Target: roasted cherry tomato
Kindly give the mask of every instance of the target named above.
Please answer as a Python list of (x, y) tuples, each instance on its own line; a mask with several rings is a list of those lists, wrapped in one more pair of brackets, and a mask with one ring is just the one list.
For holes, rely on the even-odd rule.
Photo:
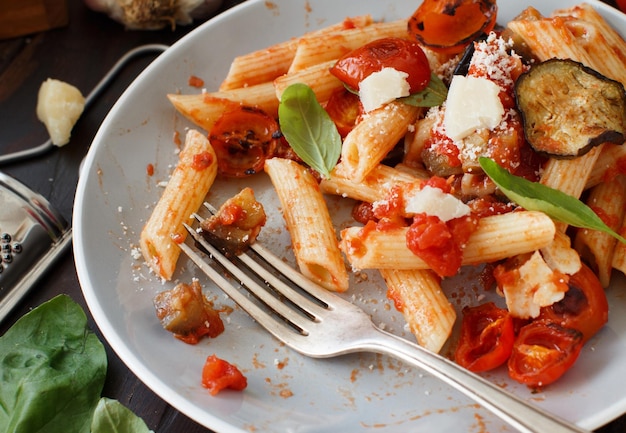
[(239, 391), (247, 388), (247, 378), (241, 373), (237, 367), (221, 359), (214, 355), (209, 355), (206, 360), (202, 372), (202, 385), (209, 390), (211, 395), (216, 395), (223, 389), (228, 388)]
[(482, 33), (488, 33), (495, 27), (497, 12), (496, 0), (424, 0), (409, 20), (408, 27), (409, 33), (415, 37), (417, 41), (433, 50), (449, 54), (456, 54), (461, 52), (475, 39)]
[(342, 87), (332, 93), (325, 107), (328, 114), (335, 124), (341, 137), (345, 137), (354, 127), (358, 118), (361, 113), (361, 106), (359, 96)]
[(586, 341), (598, 332), (606, 323), (608, 319), (608, 304), (605, 292), (594, 272), (587, 266), (583, 264), (582, 268), (575, 274), (571, 276), (568, 283), (569, 289), (562, 300), (550, 306), (541, 309), (539, 319), (555, 322), (565, 327), (579, 330), (583, 335), (583, 340)]
[(535, 320), (522, 327), (514, 343), (512, 352), (508, 362), (508, 371), (511, 378), (530, 387), (542, 387), (554, 382), (564, 374), (574, 363), (578, 357), (583, 345), (583, 336), (580, 331), (570, 328), (566, 328), (556, 323), (542, 320)]
[(407, 80), (410, 86), (410, 93), (417, 93), (426, 88), (430, 80), (431, 72), (427, 57), (420, 46), (415, 42), (405, 39), (389, 37), (373, 41), (349, 53), (337, 61), (329, 71), (352, 89), (357, 90), (361, 81), (373, 73), (388, 67), (408, 74)]
[(455, 362), (471, 371), (480, 372), (491, 370), (505, 363), (511, 354), (515, 337), (513, 319), (507, 309), (499, 308), (494, 303), (490, 302), (473, 307), (464, 307), (460, 338), (455, 353)]
[(233, 177), (243, 177), (263, 171), (265, 159), (271, 155), (279, 144), (280, 136), (279, 126), (275, 119), (259, 109), (245, 106), (238, 106), (225, 112), (215, 123), (209, 132), (209, 139), (216, 153), (218, 160), (218, 170), (221, 175)]

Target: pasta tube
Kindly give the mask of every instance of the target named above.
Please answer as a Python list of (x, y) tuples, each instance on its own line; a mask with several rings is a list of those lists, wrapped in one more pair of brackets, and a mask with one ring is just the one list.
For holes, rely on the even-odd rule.
[(338, 240), (327, 207), (316, 180), (310, 172), (303, 166), (291, 160), (279, 158), (272, 158), (265, 161), (265, 170), (269, 176), (280, 200), (283, 216), (290, 234), (293, 248), (297, 263), (302, 274), (324, 287), (332, 291), (343, 292), (348, 289), (348, 274), (338, 246)]
[[(610, 281), (614, 251), (617, 240), (609, 234), (595, 230), (579, 229), (576, 234), (574, 245), (581, 256), (596, 273), (603, 287), (608, 287)], [(586, 202), (597, 213), (611, 229), (616, 230), (620, 229), (626, 207), (626, 177), (619, 175), (612, 181), (602, 183), (592, 189)]]
[(306, 34), (300, 37), (277, 43), (271, 46), (236, 57), (231, 64), (228, 74), (221, 84), (219, 90), (223, 91), (270, 82), (289, 71), (297, 51), (299, 41), (303, 38), (320, 36), (369, 26), (373, 21), (371, 15), (362, 15), (347, 19), (340, 23), (328, 26)]
[(392, 299), (396, 307), (403, 315), (411, 331), (415, 336), (419, 344), (427, 349), (436, 353), (440, 351), (450, 335), (456, 319), (456, 311), (447, 298), (440, 285), (437, 276), (430, 270), (404, 270), (382, 269), (380, 271), (388, 287), (388, 297)]
[[(555, 226), (553, 221), (543, 213), (532, 211), (522, 211), (486, 217), (481, 219), (475, 232), (471, 235), (463, 252), (463, 264), (467, 265), (492, 262), (520, 254), (531, 252), (549, 245), (553, 241), (555, 234)], [(354, 269), (428, 269), (428, 265), (420, 258), (411, 252), (406, 243), (407, 227), (389, 228), (382, 230), (371, 230), (366, 227), (352, 227), (342, 230), (341, 235), (340, 247)]]
[(338, 175), (360, 182), (383, 160), (388, 153), (408, 131), (409, 126), (413, 125), (421, 109), (398, 101), (394, 101), (367, 114), (346, 136), (342, 148), (341, 161), (335, 168)]
[(322, 192), (329, 194), (337, 195), (363, 201), (370, 203), (384, 199), (387, 197), (391, 187), (399, 183), (417, 183), (427, 178), (391, 167), (385, 165), (379, 164), (364, 178), (362, 182), (355, 182), (351, 179), (346, 178), (339, 175), (335, 171), (331, 172), (331, 177), (322, 179), (320, 186)]
[(271, 82), (253, 86), (227, 91), (192, 94), (167, 94), (168, 98), (177, 111), (197, 126), (208, 132), (221, 115), (231, 107), (239, 105), (246, 105), (259, 108), (272, 116), (277, 117), (279, 101), (277, 100), (274, 86)]
[(182, 224), (190, 219), (192, 214), (200, 207), (215, 179), (217, 172), (217, 157), (207, 138), (202, 133), (192, 129), (187, 132), (184, 147), (180, 153), (178, 163), (164, 191), (142, 231), (140, 237), (140, 246), (143, 257), (154, 272), (162, 278), (169, 281), (172, 277), (181, 251), (177, 244), (185, 240), (187, 233)]

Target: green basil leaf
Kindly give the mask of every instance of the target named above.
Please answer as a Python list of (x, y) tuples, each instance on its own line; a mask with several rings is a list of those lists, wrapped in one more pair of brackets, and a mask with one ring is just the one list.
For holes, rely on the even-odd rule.
[(96, 408), (91, 426), (91, 433), (150, 433), (151, 431), (142, 419), (135, 415), (133, 412), (116, 400), (105, 398), (101, 398)]
[(607, 226), (593, 210), (581, 201), (563, 192), (546, 186), (511, 174), (491, 159), (484, 157), (480, 157), (479, 162), (483, 170), (509, 199), (525, 209), (543, 212), (555, 220), (580, 228), (596, 230), (609, 234), (621, 242), (626, 243), (625, 239)]
[(431, 72), (431, 79), (427, 87), (422, 91), (403, 98), (399, 98), (400, 101), (409, 105), (420, 107), (428, 107), (439, 106), (446, 100), (448, 91), (447, 87), (443, 81), (435, 74)]
[(89, 432), (93, 412), (100, 397), (106, 374), (107, 360), (104, 347), (95, 334), (88, 329), (86, 316), (82, 308), (66, 295), (59, 295), (36, 308), (18, 320), (0, 339), (0, 371), (2, 384), (0, 388), (0, 431), (11, 432), (44, 432), (48, 433)]
[(278, 111), (281, 130), (287, 141), (298, 156), (307, 164), (325, 177), (330, 177), (330, 173), (338, 161), (341, 151), (341, 138), (333, 121), (317, 100), (313, 91), (309, 86), (299, 83), (291, 85), (283, 92)]

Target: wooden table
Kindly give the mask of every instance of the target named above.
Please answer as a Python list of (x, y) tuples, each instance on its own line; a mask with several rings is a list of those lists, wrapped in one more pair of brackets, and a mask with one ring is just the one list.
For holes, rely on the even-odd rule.
[[(60, 79), (78, 87), (85, 95), (89, 93), (114, 63), (131, 48), (148, 43), (171, 44), (194, 28), (190, 26), (158, 31), (128, 31), (105, 16), (88, 10), (80, 0), (69, 0), (69, 26), (24, 37), (0, 41), (0, 154), (26, 149), (41, 144), (48, 138), (45, 128), (36, 118), (35, 109), (39, 86), (48, 77)], [(46, 197), (67, 220), (71, 220), (79, 166), (100, 124), (116, 100), (139, 72), (152, 60), (152, 56), (144, 56), (133, 61), (83, 115), (73, 130), (70, 144), (35, 158), (0, 167), (2, 171), (11, 175)], [(107, 344), (90, 316), (90, 324), (107, 347), (109, 366), (103, 395), (118, 400), (144, 419), (150, 428), (159, 433), (205, 433), (210, 431), (175, 410), (150, 390), (131, 373)], [(79, 286), (72, 254), (68, 252), (55, 265), (25, 300), (20, 303), (9, 318), (0, 327), (0, 334), (30, 309), (62, 292), (68, 294), (88, 311)], [(626, 432), (626, 417), (623, 417), (597, 431), (604, 433)], [(225, 0), (222, 10), (237, 4), (243, 0)]]

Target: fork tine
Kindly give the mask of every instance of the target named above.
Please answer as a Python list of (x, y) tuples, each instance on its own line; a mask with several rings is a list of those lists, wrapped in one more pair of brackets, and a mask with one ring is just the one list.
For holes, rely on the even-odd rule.
[[(236, 289), (232, 283), (219, 272), (212, 267), (191, 247), (185, 243), (179, 244), (179, 246), (184, 253), (217, 285), (236, 303), (263, 327), (276, 337), (283, 341), (285, 340), (283, 335), (287, 329), (286, 325), (279, 323), (273, 315), (255, 303), (242, 292)], [(290, 331), (297, 335), (295, 329), (291, 328)]]
[[(257, 255), (261, 259), (270, 266), (277, 270), (281, 274), (299, 287), (319, 303), (327, 307), (332, 308), (334, 302), (337, 302), (338, 298), (334, 295), (328, 292), (328, 290), (315, 283), (307, 278), (301, 273), (278, 257), (272, 252), (266, 248), (261, 243), (255, 242), (250, 247)], [(217, 213), (217, 209), (213, 207), (210, 203), (204, 201), (204, 207), (213, 214)], [(256, 261), (252, 260), (249, 256), (241, 255), (246, 257), (246, 264), (251, 267), (250, 262), (256, 264)], [(199, 221), (203, 218), (197, 214), (192, 215)]]
[[(243, 286), (279, 315), (304, 333), (308, 334), (307, 328), (313, 319), (318, 320), (323, 311), (321, 307), (289, 287), (257, 263), (250, 257), (244, 254), (240, 255), (239, 259), (245, 264), (250, 266), (253, 273), (257, 273), (265, 282), (261, 284), (252, 278), (218, 250), (205, 240), (203, 236), (196, 232), (192, 227), (184, 225), (195, 240), (217, 261), (231, 274), (238, 279)], [(209, 265), (198, 255), (194, 253), (192, 260), (198, 264), (197, 259), (202, 262), (201, 268), (205, 273), (209, 267), (211, 274), (206, 273), (214, 280), (215, 274), (219, 275), (221, 281), (217, 284), (239, 304), (238, 299), (231, 295), (232, 291), (242, 295), (238, 289), (234, 288), (232, 284)], [(270, 293), (267, 283), (274, 289), (287, 298), (300, 310), (305, 312), (308, 316), (290, 306)], [(256, 304), (244, 296), (246, 302), (258, 308)], [(190, 247), (183, 243), (185, 253), (189, 254)], [(256, 316), (241, 305), (252, 317), (256, 318)], [(228, 284), (228, 291), (223, 287)]]

